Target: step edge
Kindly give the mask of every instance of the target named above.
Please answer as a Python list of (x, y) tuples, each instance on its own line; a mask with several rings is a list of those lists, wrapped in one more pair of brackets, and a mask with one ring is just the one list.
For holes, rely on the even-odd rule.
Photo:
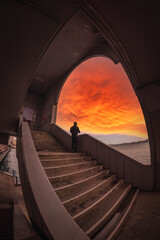
[(107, 175), (109, 174), (109, 170), (107, 169), (105, 170), (104, 170), (101, 172), (94, 175), (90, 177), (79, 181), (69, 185), (57, 188), (54, 188), (55, 191), (61, 190), (72, 187), (73, 186), (80, 184), (93, 178), (98, 176), (99, 175), (100, 175), (106, 172), (106, 176)]
[(48, 177), (49, 181), (51, 179), (56, 179), (57, 178), (70, 176), (83, 172), (88, 171), (93, 169), (97, 169), (95, 168), (100, 169), (98, 168), (102, 169), (104, 167), (101, 165), (97, 165), (91, 168), (83, 169), (83, 170), (72, 173), (61, 175), (56, 176), (52, 177)]
[(114, 210), (120, 203), (121, 205), (121, 203), (125, 197), (128, 193), (131, 188), (131, 184), (128, 184), (126, 188), (120, 197), (109, 210), (104, 216), (103, 214), (103, 217), (98, 220), (95, 224), (86, 231), (85, 232), (86, 235), (88, 235), (92, 233), (92, 232), (95, 228), (95, 227), (97, 228), (109, 215), (113, 213), (111, 212), (114, 212)]
[(93, 161), (85, 161), (81, 163), (71, 164), (63, 165), (52, 167), (53, 166), (49, 167), (44, 167), (43, 166), (44, 170), (53, 169), (65, 168), (70, 167), (75, 167), (73, 166), (77, 167), (75, 166), (81, 166), (82, 165), (94, 163), (97, 164), (97, 161), (95, 160), (91, 160)]
[(119, 180), (121, 181), (117, 181), (119, 182), (110, 190), (103, 196), (102, 197), (92, 204), (87, 208), (82, 211), (78, 214), (74, 216), (73, 217), (74, 221), (75, 220), (79, 217), (83, 215), (88, 212), (88, 211), (92, 209), (97, 205), (104, 199), (112, 193), (118, 186), (123, 184), (123, 179)]
[[(87, 156), (86, 153), (79, 153), (65, 152), (61, 152), (47, 151), (46, 152), (44, 151), (37, 151), (38, 156), (60, 156), (67, 155), (65, 156), (69, 155), (74, 156), (80, 155), (79, 154), (83, 156)], [(40, 152), (44, 152), (44, 153), (40, 153)]]
[[(83, 157), (78, 157), (70, 158), (66, 158), (58, 159), (60, 158), (56, 159), (50, 159), (52, 160), (44, 159), (40, 159), (41, 162), (47, 162), (45, 161), (49, 162), (60, 161), (75, 160), (73, 159), (78, 160), (83, 160), (84, 157), (86, 158), (90, 158), (91, 160), (91, 157), (89, 156), (85, 156)], [(88, 161), (90, 161), (89, 159)]]
[(108, 182), (113, 178), (116, 176), (114, 174), (111, 176), (107, 179), (106, 179), (102, 182), (88, 190), (72, 198), (62, 202), (63, 206), (64, 205), (68, 202), (73, 201), (84, 195), (89, 193), (93, 191), (97, 188), (106, 183), (107, 185), (107, 181)]
[(138, 188), (135, 193), (134, 196), (131, 201), (126, 211), (125, 212), (117, 225), (111, 233), (107, 238), (107, 240), (111, 240), (115, 239), (117, 235), (120, 231), (121, 229), (124, 225), (127, 219), (128, 215), (130, 211), (138, 196), (139, 192), (139, 188)]

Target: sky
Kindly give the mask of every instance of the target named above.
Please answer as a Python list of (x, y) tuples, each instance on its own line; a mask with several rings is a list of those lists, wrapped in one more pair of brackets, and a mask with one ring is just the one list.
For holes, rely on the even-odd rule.
[(77, 121), (79, 127), (82, 132), (97, 134), (121, 134), (132, 135), (140, 137), (148, 138), (145, 122), (141, 108), (132, 86), (121, 64), (115, 65), (109, 58), (103, 57), (95, 57), (87, 60), (74, 69), (67, 79), (61, 91), (57, 111), (57, 124), (68, 131), (75, 121)]

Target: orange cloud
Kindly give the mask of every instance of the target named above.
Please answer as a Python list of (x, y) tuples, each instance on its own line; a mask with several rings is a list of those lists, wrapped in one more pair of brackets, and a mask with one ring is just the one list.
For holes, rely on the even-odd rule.
[(129, 80), (125, 72), (120, 64), (116, 65), (108, 58), (101, 57), (97, 57), (88, 60), (79, 65), (70, 75), (66, 81), (60, 95), (57, 118), (57, 124), (66, 129), (69, 129), (73, 122), (77, 121), (81, 131), (85, 132), (106, 134), (117, 133), (140, 136), (141, 137), (147, 137), (147, 133), (144, 119), (140, 105)]

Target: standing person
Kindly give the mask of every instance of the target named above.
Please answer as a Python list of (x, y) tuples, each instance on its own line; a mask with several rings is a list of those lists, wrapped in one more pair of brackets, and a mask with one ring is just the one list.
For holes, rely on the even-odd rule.
[(78, 137), (78, 133), (80, 133), (80, 131), (77, 125), (77, 122), (74, 122), (74, 125), (70, 128), (70, 132), (72, 135), (72, 151), (75, 151), (75, 153), (77, 149)]

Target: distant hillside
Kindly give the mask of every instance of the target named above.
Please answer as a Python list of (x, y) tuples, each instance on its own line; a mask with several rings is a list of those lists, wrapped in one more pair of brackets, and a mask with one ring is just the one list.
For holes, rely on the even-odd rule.
[(149, 142), (149, 139), (145, 139), (147, 140), (143, 140), (135, 142), (122, 143), (116, 144), (110, 144), (108, 145), (115, 146), (121, 146), (124, 145), (122, 146), (127, 145), (125, 146), (129, 145), (128, 146), (136, 144), (147, 143)]
[(136, 143), (138, 142), (149, 141), (144, 138), (142, 138), (135, 136), (129, 135), (113, 134), (104, 135), (100, 134), (90, 134), (90, 135), (104, 143), (110, 145), (117, 145), (121, 144)]

